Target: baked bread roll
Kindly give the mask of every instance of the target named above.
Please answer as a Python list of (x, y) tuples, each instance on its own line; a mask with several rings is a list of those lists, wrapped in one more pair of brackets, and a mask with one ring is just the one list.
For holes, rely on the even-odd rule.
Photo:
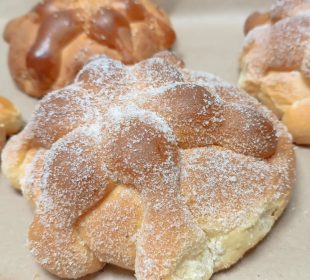
[(278, 0), (269, 12), (265, 13), (256, 12), (249, 16), (245, 24), (245, 31), (246, 37), (240, 59), (241, 71), (240, 75), (239, 86), (257, 98), (273, 111), (284, 123), (292, 134), (295, 143), (300, 144), (310, 145), (310, 31), (310, 1), (300, 0)]
[(175, 34), (164, 11), (149, 0), (43, 0), (26, 14), (9, 22), (6, 27), (3, 38), (10, 44), (9, 59), (9, 64), (12, 76), (19, 88), (26, 93), (35, 97), (42, 97), (49, 91), (60, 88), (72, 82), (74, 78), (83, 65), (94, 55), (104, 54), (120, 60), (127, 64), (131, 64), (147, 58), (161, 50), (170, 48), (175, 40)]
[(20, 114), (15, 107), (9, 100), (4, 97), (0, 97), (0, 151), (1, 151), (5, 143), (7, 137), (18, 132), (21, 128), (22, 126), (22, 122)]
[(294, 153), (290, 137), (285, 127), (265, 108), (250, 96), (210, 74), (186, 70), (182, 61), (171, 53), (165, 52), (132, 66), (126, 66), (120, 62), (104, 57), (98, 57), (89, 62), (80, 72), (72, 85), (47, 95), (39, 104), (29, 124), (20, 134), (12, 138), (4, 150), (2, 156), (4, 173), (35, 207), (34, 219), (29, 229), (28, 242), (30, 250), (37, 262), (50, 272), (64, 278), (76, 278), (100, 270), (107, 262), (134, 271), (138, 280), (167, 279), (191, 279), (196, 280), (209, 279), (212, 273), (229, 267), (241, 258), (245, 252), (257, 244), (269, 231), (288, 203), (295, 174)]

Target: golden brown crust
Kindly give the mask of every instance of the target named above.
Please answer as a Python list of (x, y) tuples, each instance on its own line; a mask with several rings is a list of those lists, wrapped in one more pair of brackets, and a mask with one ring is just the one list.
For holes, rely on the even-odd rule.
[(270, 22), (270, 14), (268, 13), (254, 12), (248, 17), (244, 25), (244, 34), (246, 35), (253, 29), (257, 26), (266, 24)]
[[(294, 162), (292, 146), (287, 132), (271, 114), (254, 100), (236, 88), (209, 74), (185, 70), (180, 60), (167, 52), (132, 66), (126, 66), (119, 62), (103, 57), (92, 60), (77, 76), (75, 83), (62, 90), (50, 94), (41, 101), (31, 121), (22, 133), (11, 140), (3, 153), (4, 173), (20, 185), (28, 199), (37, 205), (35, 218), (29, 230), (29, 246), (34, 257), (44, 268), (61, 277), (76, 278), (100, 269), (106, 263), (112, 263), (122, 267), (135, 270), (137, 279), (209, 279), (213, 272), (230, 266), (267, 233), (288, 202), (294, 176)], [(262, 229), (251, 242), (247, 238), (238, 251), (229, 241), (241, 236), (251, 236), (254, 227)], [(270, 219), (269, 227), (257, 226), (266, 216)], [(13, 151), (19, 160), (12, 161), (8, 154)], [(27, 169), (22, 175), (15, 172), (19, 169)]]
[(15, 107), (9, 100), (4, 97), (0, 97), (0, 151), (1, 151), (5, 143), (7, 137), (18, 132), (21, 128), (22, 126), (22, 122), (20, 114)]
[(114, 1), (108, 0), (90, 1), (86, 0), (72, 1), (66, 1), (66, 5), (61, 0), (44, 0), (25, 15), (9, 22), (4, 32), (4, 38), (10, 44), (9, 63), (11, 73), (16, 83), (23, 91), (32, 96), (43, 97), (47, 92), (61, 87), (72, 82), (75, 76), (84, 64), (94, 55), (105, 54), (129, 64), (148, 58), (157, 52), (171, 47), (175, 40), (175, 34), (165, 13), (149, 0), (120, 0)]
[(310, 141), (310, 104), (310, 97), (296, 102), (287, 110), (282, 119), (284, 123), (288, 128), (290, 132), (294, 135), (295, 142), (300, 144), (309, 145)]
[[(244, 89), (256, 97), (276, 113), (280, 118), (284, 118), (286, 113), (293, 108), (295, 103), (310, 97), (310, 65), (309, 61), (310, 45), (310, 38), (309, 34), (310, 24), (310, 2), (305, 0), (288, 0), (284, 1), (277, 1), (269, 13), (253, 13), (248, 19), (245, 24), (245, 31), (247, 35), (243, 48), (240, 60), (241, 72), (239, 84)], [(290, 132), (293, 133), (294, 141), (298, 144), (310, 144), (309, 132), (307, 126), (302, 124), (305, 120), (295, 118), (295, 125), (290, 120)]]

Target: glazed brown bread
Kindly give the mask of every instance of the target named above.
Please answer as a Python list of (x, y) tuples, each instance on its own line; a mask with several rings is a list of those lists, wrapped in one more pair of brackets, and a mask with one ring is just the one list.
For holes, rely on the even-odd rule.
[(148, 0), (44, 0), (26, 14), (8, 23), (4, 33), (4, 38), (10, 44), (9, 63), (12, 76), (21, 90), (34, 97), (42, 97), (49, 91), (60, 88), (72, 82), (74, 78), (83, 65), (94, 55), (105, 54), (122, 61), (127, 64), (131, 64), (149, 57), (161, 50), (170, 48), (175, 40), (175, 34), (164, 11)]
[(279, 0), (272, 8), (270, 12), (262, 13), (256, 12), (249, 16), (245, 24), (245, 31), (246, 37), (240, 60), (241, 70), (239, 86), (257, 98), (274, 111), (277, 115), (284, 123), (292, 134), (295, 143), (300, 144), (310, 145), (310, 1), (298, 0)]
[(0, 151), (1, 151), (5, 143), (7, 137), (18, 132), (21, 128), (22, 126), (22, 122), (20, 114), (15, 107), (9, 100), (4, 97), (0, 97)]
[(269, 231), (286, 206), (290, 196), (295, 173), (294, 156), (291, 140), (284, 126), (266, 109), (250, 96), (210, 74), (184, 69), (182, 61), (171, 53), (165, 52), (132, 66), (126, 66), (120, 62), (104, 57), (95, 58), (81, 70), (73, 84), (46, 96), (39, 104), (28, 126), (8, 143), (2, 155), (4, 173), (16, 188), (20, 188), (25, 196), (35, 207), (35, 217), (29, 229), (28, 242), (31, 253), (41, 265), (52, 273), (64, 278), (77, 278), (102, 269), (106, 262), (134, 271), (138, 280), (183, 279), (203, 280), (210, 278), (213, 272), (227, 268), (240, 259), (245, 252), (257, 244)]

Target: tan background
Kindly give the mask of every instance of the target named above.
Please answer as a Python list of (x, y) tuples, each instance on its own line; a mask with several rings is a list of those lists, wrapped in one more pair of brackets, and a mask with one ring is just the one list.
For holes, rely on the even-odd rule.
[[(190, 68), (212, 72), (221, 76), (231, 82), (236, 83), (238, 71), (238, 56), (243, 37), (242, 32), (242, 25), (247, 15), (253, 10), (270, 6), (271, 1), (237, 0), (157, 0), (171, 14), (173, 23), (178, 34), (177, 53), (181, 54)], [(298, 178), (294, 192), (293, 198), (287, 210), (265, 241), (249, 254), (240, 262), (228, 271), (215, 275), (213, 280), (310, 280), (310, 148), (296, 148), (298, 171)], [(31, 210), (19, 193), (10, 188), (5, 180), (1, 178), (0, 191), (0, 280), (35, 280), (57, 279), (42, 270), (34, 262), (27, 250), (25, 244), (27, 228), (32, 218)], [(37, 101), (18, 92), (9, 75), (6, 62), (7, 54), (7, 45), (0, 39), (0, 94), (8, 97), (14, 101), (21, 111), (25, 120), (29, 120), (33, 108)], [(0, 30), (1, 34), (5, 24), (9, 19), (26, 11), (37, 1), (33, 0), (0, 0)], [(131, 273), (110, 266), (100, 273), (87, 279), (102, 280), (134, 279)]]

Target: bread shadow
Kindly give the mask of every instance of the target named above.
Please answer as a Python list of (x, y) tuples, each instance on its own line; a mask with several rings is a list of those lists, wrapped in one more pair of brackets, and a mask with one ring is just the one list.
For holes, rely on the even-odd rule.
[(104, 273), (106, 278), (103, 279), (132, 279), (134, 280), (134, 272), (109, 264), (102, 269), (102, 270), (90, 275), (77, 279), (78, 280), (97, 280), (102, 279)]
[[(105, 279), (109, 280), (111, 279), (115, 280), (126, 279), (130, 279), (134, 280), (134, 272), (109, 264), (108, 264), (101, 270), (95, 273), (79, 278), (75, 279), (78, 280), (98, 280)], [(46, 276), (51, 280), (66, 280), (63, 278), (58, 277), (43, 269), (38, 265), (38, 270), (41, 271), (37, 273), (38, 276), (38, 280), (39, 280), (41, 276)], [(33, 279), (36, 280), (36, 278)]]

